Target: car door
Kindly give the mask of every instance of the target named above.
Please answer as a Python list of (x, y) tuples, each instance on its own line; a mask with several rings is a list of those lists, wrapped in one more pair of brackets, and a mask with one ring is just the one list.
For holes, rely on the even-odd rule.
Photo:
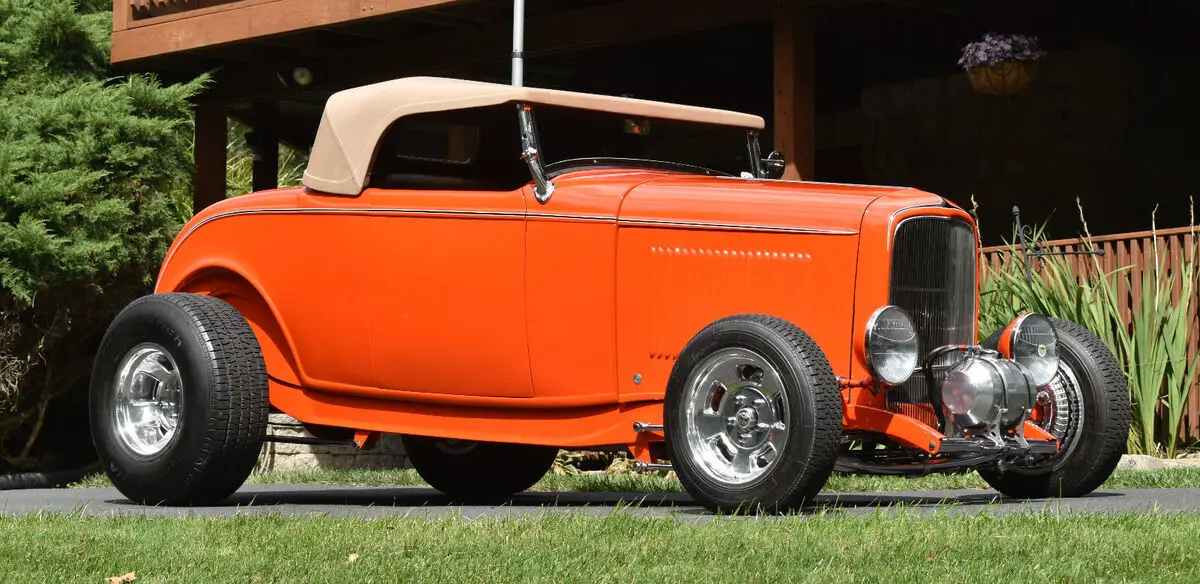
[[(488, 169), (489, 150), (510, 141), (489, 139), (491, 128), (472, 115), (479, 112), (441, 112), (391, 129), (381, 145), (381, 163), (372, 171), (372, 185), (363, 195), (370, 206), (370, 337), (369, 342), (380, 387), (387, 390), (464, 396), (527, 397), (532, 395), (526, 326), (525, 247), (525, 200), (520, 186)], [(507, 108), (505, 120), (515, 120), (515, 113)]]
[(635, 172), (611, 171), (558, 179), (553, 195), (546, 203), (537, 203), (531, 189), (526, 189), (527, 210), (527, 275), (530, 355), (534, 393), (537, 398), (564, 398), (576, 404), (617, 402), (616, 355), (616, 295), (617, 211), (630, 184), (647, 178)]

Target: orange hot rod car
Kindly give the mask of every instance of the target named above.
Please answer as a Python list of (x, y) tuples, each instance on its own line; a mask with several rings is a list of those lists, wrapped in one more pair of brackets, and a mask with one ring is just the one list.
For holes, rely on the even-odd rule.
[(103, 339), (93, 371), (90, 427), (110, 480), (130, 499), (144, 503), (196, 504), (221, 500), (239, 488), (256, 463), (272, 408), (301, 420), (318, 436), (370, 445), (379, 432), (401, 434), (413, 467), (431, 486), (459, 498), (504, 496), (528, 488), (550, 468), (559, 448), (627, 447), (642, 470), (673, 468), (692, 497), (710, 508), (791, 509), (817, 494), (833, 471), (908, 475), (972, 468), (1006, 496), (1080, 496), (1098, 487), (1115, 468), (1129, 431), (1128, 389), (1114, 358), (1092, 334), (1076, 324), (1027, 313), (978, 343), (979, 237), (970, 214), (939, 196), (908, 188), (781, 181), (782, 156), (760, 152), (758, 116), (648, 101), (439, 78), (405, 78), (335, 93), (325, 107), (302, 186), (227, 199), (195, 215), (171, 245), (152, 294), (134, 301), (117, 316)]

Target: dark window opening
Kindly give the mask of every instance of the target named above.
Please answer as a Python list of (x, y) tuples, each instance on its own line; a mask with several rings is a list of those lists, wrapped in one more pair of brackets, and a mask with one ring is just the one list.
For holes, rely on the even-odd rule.
[[(621, 114), (564, 107), (532, 104), (541, 159), (552, 176), (568, 171), (604, 167), (647, 168), (701, 174), (722, 174), (736, 176), (753, 168), (749, 160), (746, 128)], [(532, 181), (527, 167), (520, 158), (521, 148), (516, 104), (504, 104), (496, 106), (426, 113), (400, 118), (383, 136), (368, 181), (368, 187), (405, 190), (513, 191)]]
[(513, 191), (530, 182), (529, 172), (520, 158), (520, 143), (516, 107), (510, 104), (497, 106), (425, 113), (402, 118), (392, 125), (381, 140), (368, 181), (368, 187), (388, 189), (413, 190)]
[[(537, 126), (542, 160), (553, 173), (592, 166), (592, 159), (600, 159), (598, 165), (651, 166), (655, 162), (689, 166), (734, 176), (751, 171), (746, 128), (705, 123), (647, 117), (534, 104), (533, 111)], [(610, 162), (603, 159), (621, 159)]]

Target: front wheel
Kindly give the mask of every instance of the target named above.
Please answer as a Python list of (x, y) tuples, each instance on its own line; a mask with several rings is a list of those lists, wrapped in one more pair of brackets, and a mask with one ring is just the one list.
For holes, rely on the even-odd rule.
[(244, 318), (229, 304), (215, 297), (171, 292), (138, 298), (121, 311), (107, 330), (95, 360), (90, 389), (90, 420), (93, 439), (101, 464), (116, 488), (129, 499), (142, 504), (206, 504), (221, 501), (239, 488), (256, 464), (265, 436), (269, 410), (265, 364), (256, 337)]
[(664, 429), (670, 459), (688, 493), (712, 511), (744, 509), (773, 512), (794, 509), (813, 499), (831, 475), (842, 430), (842, 403), (836, 378), (823, 352), (805, 332), (783, 319), (761, 315), (737, 315), (716, 321), (697, 334), (682, 351), (668, 382), (665, 402)]
[[(982, 467), (978, 472), (987, 483), (1006, 496), (1020, 498), (1077, 497), (1093, 492), (1108, 478), (1116, 467), (1125, 448), (1130, 429), (1131, 413), (1127, 382), (1114, 356), (1098, 337), (1081, 325), (1061, 319), (1050, 319), (1059, 337), (1060, 364), (1058, 373), (1049, 385), (1039, 388), (1038, 405), (1040, 420), (1036, 423), (1059, 439), (1060, 451), (1047, 460), (1028, 465), (1016, 464)], [(996, 333), (983, 344), (995, 349), (998, 337)]]

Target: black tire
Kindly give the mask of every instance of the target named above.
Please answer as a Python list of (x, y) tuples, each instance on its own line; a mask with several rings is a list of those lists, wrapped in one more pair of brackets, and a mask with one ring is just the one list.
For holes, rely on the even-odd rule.
[[(1002, 469), (994, 465), (980, 468), (978, 472), (987, 483), (1005, 496), (1017, 498), (1079, 497), (1089, 494), (1106, 481), (1116, 467), (1125, 449), (1130, 430), (1131, 410), (1127, 381), (1111, 351), (1091, 332), (1078, 324), (1062, 319), (1050, 319), (1058, 334), (1061, 365), (1069, 368), (1079, 383), (1079, 395), (1071, 398), (1071, 431), (1058, 454), (1048, 462), (1031, 467), (1009, 466)], [(996, 348), (999, 337), (999, 331), (983, 342), (985, 347)]]
[[(796, 509), (811, 501), (824, 486), (833, 470), (842, 433), (842, 401), (836, 378), (822, 350), (810, 336), (790, 322), (772, 316), (747, 314), (727, 317), (708, 325), (687, 344), (673, 368), (667, 387), (664, 408), (664, 427), (668, 456), (682, 483), (693, 498), (712, 511), (753, 511), (778, 512)], [(778, 372), (787, 400), (791, 428), (781, 450), (763, 475), (744, 485), (722, 481), (687, 455), (685, 429), (678, 413), (684, 406), (685, 392), (694, 370), (712, 353), (729, 348), (744, 348), (758, 353)]]
[(488, 442), (464, 441), (409, 435), (403, 435), (402, 439), (409, 461), (420, 476), (431, 486), (455, 499), (470, 500), (501, 498), (526, 490), (540, 480), (551, 469), (558, 452), (558, 447)]
[[(214, 297), (183, 293), (153, 294), (133, 301), (117, 315), (104, 336), (94, 364), (90, 390), (90, 417), (93, 440), (102, 466), (117, 489), (133, 502), (155, 505), (199, 505), (215, 503), (227, 498), (242, 485), (256, 464), (266, 432), (269, 410), (267, 376), (262, 354), (255, 335), (243, 317), (229, 304)], [(165, 350), (176, 365), (181, 383), (179, 416), (174, 434), (160, 452), (148, 455), (136, 453), (117, 432), (115, 378), (125, 355), (149, 342)]]

